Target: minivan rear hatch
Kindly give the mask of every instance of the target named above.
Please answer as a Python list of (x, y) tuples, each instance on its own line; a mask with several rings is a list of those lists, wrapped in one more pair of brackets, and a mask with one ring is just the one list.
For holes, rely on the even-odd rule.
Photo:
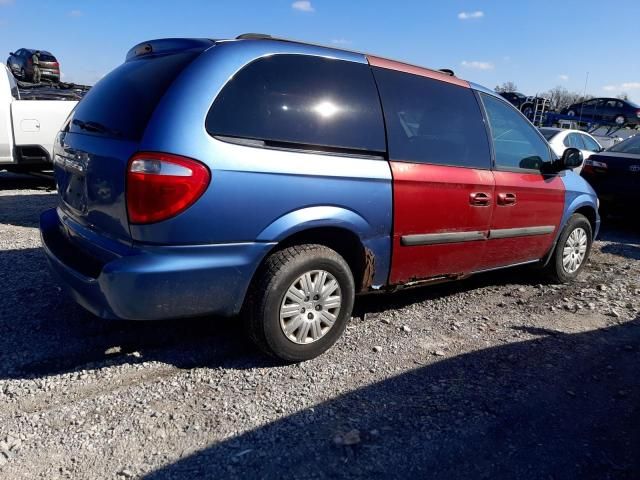
[(208, 40), (183, 40), (175, 39), (147, 42), (134, 47), (127, 56), (127, 61), (106, 76), (92, 88), (72, 113), (58, 139), (54, 153), (55, 175), (63, 212), (82, 224), (109, 237), (120, 240), (131, 241), (126, 203), (126, 173), (128, 161), (137, 151), (148, 123), (158, 103), (177, 77), (200, 53), (214, 43)]

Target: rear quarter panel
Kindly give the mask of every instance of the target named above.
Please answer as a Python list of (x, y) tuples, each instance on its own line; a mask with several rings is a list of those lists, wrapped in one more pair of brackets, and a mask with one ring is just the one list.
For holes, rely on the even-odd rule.
[(151, 225), (131, 225), (131, 231), (134, 241), (161, 244), (207, 244), (279, 241), (300, 230), (324, 226), (338, 226), (356, 233), (374, 255), (376, 263), (374, 285), (386, 283), (388, 277), (392, 215), (392, 190), (390, 169), (387, 160), (268, 149), (227, 143), (212, 137), (205, 130), (206, 116), (218, 93), (234, 73), (256, 58), (281, 53), (326, 56), (365, 63), (365, 56), (309, 46), (267, 41), (247, 42), (220, 43), (205, 52), (184, 71), (158, 105), (140, 145), (141, 150), (169, 152), (200, 160), (208, 166), (212, 175), (211, 185), (200, 200), (186, 211), (171, 220)]

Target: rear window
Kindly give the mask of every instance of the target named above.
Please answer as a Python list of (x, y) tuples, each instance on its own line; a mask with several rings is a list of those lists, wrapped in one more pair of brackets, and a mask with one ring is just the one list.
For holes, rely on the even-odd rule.
[(50, 54), (47, 54), (41, 53), (39, 59), (41, 60), (39, 61), (51, 62), (55, 62), (56, 60), (54, 56)]
[(69, 127), (71, 132), (118, 137), (131, 140), (139, 140), (157, 104), (178, 75), (188, 64), (198, 56), (200, 52), (186, 52), (170, 55), (154, 57), (144, 57), (122, 64), (97, 83), (77, 106)]
[(620, 153), (631, 154), (640, 154), (640, 136), (635, 136), (626, 140), (611, 147), (608, 151)]
[(269, 145), (300, 148), (317, 147), (324, 149), (344, 149), (371, 152), (385, 152), (385, 133), (380, 103), (369, 65), (319, 57), (296, 55), (278, 55), (254, 61), (234, 76), (219, 94), (206, 120), (206, 129), (212, 135), (265, 141)]
[(395, 161), (402, 161), (489, 169), (491, 165), (491, 157), (487, 132), (479, 105), (471, 89), (411, 74), (375, 67), (374, 72), (380, 90), (388, 134), (389, 156)]

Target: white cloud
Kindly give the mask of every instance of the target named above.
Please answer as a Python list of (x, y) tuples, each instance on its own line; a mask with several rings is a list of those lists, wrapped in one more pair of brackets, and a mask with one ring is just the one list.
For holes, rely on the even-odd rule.
[(466, 60), (461, 62), (461, 65), (466, 68), (469, 68), (479, 70), (491, 70), (495, 67), (494, 66), (493, 64), (489, 62), (477, 61), (466, 61)]
[(478, 11), (468, 12), (465, 11), (461, 12), (457, 15), (458, 19), (463, 20), (468, 20), (479, 19), (484, 17), (484, 12), (482, 11)]
[(292, 3), (291, 6), (293, 9), (305, 12), (314, 12), (315, 10), (311, 3), (311, 1), (307, 0), (297, 0)]
[(565, 82), (569, 80), (569, 76), (566, 74), (561, 74), (557, 76), (561, 81), (565, 81)]
[(332, 39), (331, 42), (332, 44), (337, 45), (350, 45), (352, 42), (350, 40), (342, 39), (344, 38), (341, 38), (337, 39)]
[(79, 10), (71, 10), (68, 15), (72, 17), (80, 17), (84, 14)]
[(609, 92), (622, 92), (628, 90), (636, 90), (640, 89), (640, 82), (626, 82), (619, 85), (606, 85), (602, 87), (603, 90)]

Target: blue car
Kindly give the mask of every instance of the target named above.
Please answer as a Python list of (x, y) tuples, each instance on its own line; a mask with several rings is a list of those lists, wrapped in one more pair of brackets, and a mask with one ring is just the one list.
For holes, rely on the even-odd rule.
[(319, 355), (336, 342), (350, 320), (355, 294), (454, 280), (477, 272), (530, 263), (545, 265), (558, 281), (572, 281), (584, 267), (599, 224), (595, 195), (586, 182), (567, 169), (582, 164), (581, 152), (569, 148), (561, 160), (554, 157), (544, 138), (516, 109), (492, 92), (447, 73), (337, 49), (250, 35), (231, 40), (169, 39), (144, 42), (129, 51), (125, 62), (94, 86), (70, 116), (56, 140), (54, 159), (59, 205), (41, 216), (42, 241), (53, 270), (77, 302), (101, 318), (137, 320), (243, 314), (253, 341), (265, 351), (287, 361), (302, 361)]

